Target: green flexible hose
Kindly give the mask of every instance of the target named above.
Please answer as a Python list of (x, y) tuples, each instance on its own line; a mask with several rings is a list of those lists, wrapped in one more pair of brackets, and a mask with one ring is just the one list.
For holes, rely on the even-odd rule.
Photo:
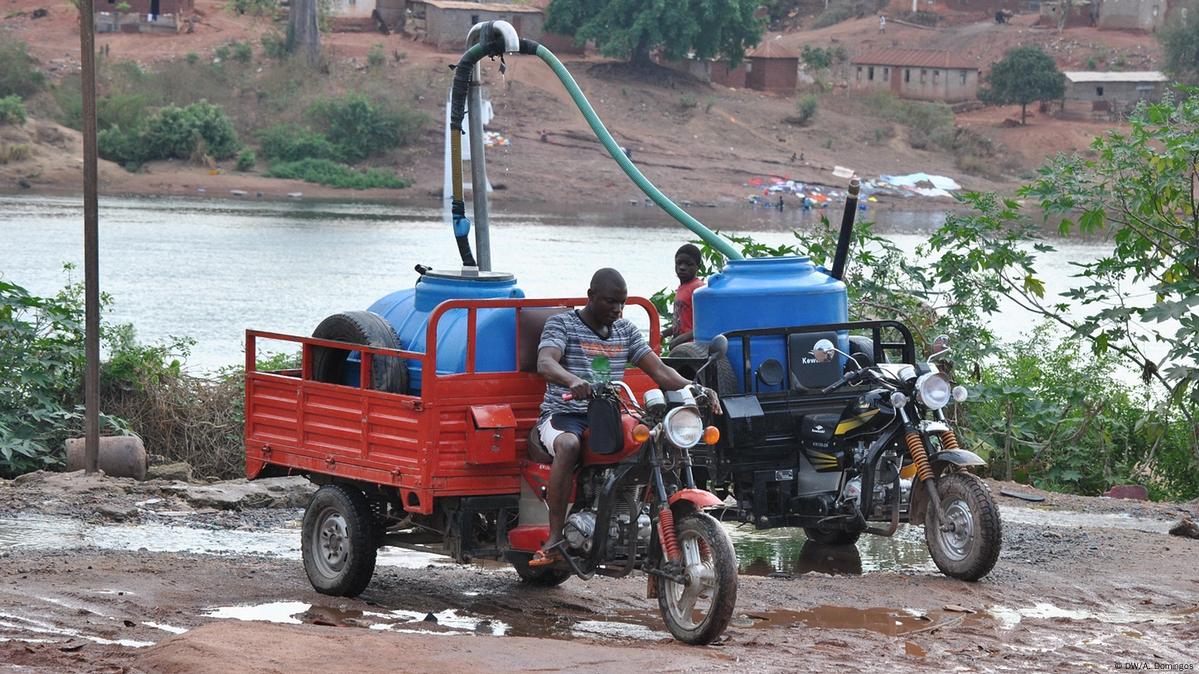
[(733, 247), (729, 241), (714, 232), (683, 210), (653, 185), (626, 156), (603, 124), (571, 75), (557, 57), (543, 45), (538, 45), (536, 53), (555, 73), (563, 84), (593, 131), (612, 157), (636, 185), (661, 208), (707, 243), (718, 250), (728, 259), (742, 259), (743, 255)]

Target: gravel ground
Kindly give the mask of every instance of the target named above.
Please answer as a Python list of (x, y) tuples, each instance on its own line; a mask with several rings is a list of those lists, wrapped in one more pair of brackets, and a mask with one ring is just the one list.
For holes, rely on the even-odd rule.
[[(1183, 514), (1195, 515), (1195, 504), (1147, 504), (1050, 494), (1042, 505), (999, 496), (1005, 517), (1003, 553), (993, 572), (978, 583), (957, 582), (922, 567), (844, 575), (817, 573), (741, 576), (735, 622), (715, 646), (685, 647), (668, 638), (642, 577), (569, 582), (554, 590), (524, 587), (503, 565), (458, 566), (441, 559), (398, 555), (357, 599), (330, 598), (311, 591), (295, 553), (299, 507), (310, 489), (303, 481), (215, 484), (199, 492), (183, 483), (140, 483), (70, 474), (36, 474), (0, 487), (0, 672), (137, 672), (414, 671), (519, 671), (568, 669), (590, 671), (797, 671), (851, 667), (860, 671), (935, 670), (998, 671), (1086, 667), (1107, 671), (1125, 663), (1199, 666), (1199, 580), (1194, 571), (1199, 542), (1163, 533)], [(244, 540), (246, 553), (200, 554), (169, 550), (171, 532)], [(256, 549), (256, 538), (274, 532), (290, 544), (293, 551)], [(862, 567), (878, 549), (859, 544)], [(991, 487), (1033, 492), (1028, 487), (994, 483)], [(145, 535), (141, 543), (120, 538), (131, 531)], [(284, 622), (242, 622), (238, 616)], [(213, 488), (226, 496), (211, 501)]]

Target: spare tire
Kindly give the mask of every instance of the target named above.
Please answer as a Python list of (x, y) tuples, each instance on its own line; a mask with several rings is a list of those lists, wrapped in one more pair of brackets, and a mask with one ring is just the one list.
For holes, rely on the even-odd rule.
[[(313, 332), (313, 337), (379, 348), (401, 349), (399, 340), (392, 325), (380, 315), (367, 311), (350, 311), (332, 315), (323, 320)], [(407, 393), (409, 376), (406, 361), (401, 357), (375, 355), (372, 362), (371, 389), (395, 393)], [(348, 381), (347, 359), (351, 351), (327, 347), (313, 347), (312, 352), (312, 378), (317, 381), (344, 384)]]
[[(732, 366), (727, 356), (721, 356), (705, 371), (707, 375), (714, 367), (716, 372), (716, 391), (719, 396), (736, 395), (740, 392)], [(668, 357), (707, 359), (709, 353), (706, 345), (694, 342), (687, 342), (671, 349)], [(689, 367), (674, 368), (683, 376), (690, 380), (694, 378), (695, 370)]]

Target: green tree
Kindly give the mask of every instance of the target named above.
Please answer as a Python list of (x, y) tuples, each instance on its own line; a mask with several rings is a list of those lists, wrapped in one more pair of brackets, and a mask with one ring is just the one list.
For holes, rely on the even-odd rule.
[(1191, 84), (1199, 84), (1199, 3), (1191, 3), (1189, 7), (1183, 8), (1157, 33), (1165, 55), (1165, 69), (1178, 80)]
[(987, 103), (1001, 105), (1018, 103), (1022, 106), (1021, 125), (1025, 125), (1027, 104), (1036, 101), (1048, 101), (1061, 99), (1065, 92), (1065, 79), (1050, 56), (1037, 46), (1022, 46), (1008, 50), (1004, 58), (994, 64), (987, 78), (987, 85), (979, 94), (981, 100)]
[(692, 53), (699, 58), (721, 57), (734, 65), (740, 62), (746, 51), (760, 40), (764, 22), (755, 16), (758, 0), (682, 0), (677, 2), (630, 0), (553, 0), (548, 8), (546, 29), (573, 35), (578, 43), (593, 40), (602, 54), (629, 59), (639, 67), (650, 66), (650, 51), (659, 47), (668, 59), (680, 59)]
[[(992, 296), (988, 312), (995, 312), (1000, 296), (1059, 326), (1101, 355), (1111, 353), (1140, 372), (1144, 382), (1157, 384), (1170, 414), (1185, 417), (1191, 436), (1188, 444), (1199, 467), (1199, 196), (1193, 188), (1199, 174), (1199, 99), (1193, 95), (1182, 101), (1139, 106), (1131, 117), (1128, 133), (1112, 132), (1091, 144), (1094, 157), (1060, 156), (1042, 169), (1040, 179), (1019, 191), (1022, 197), (1039, 203), (1045, 216), (1058, 222), (1062, 235), (1074, 233), (1111, 241), (1111, 251), (1096, 260), (1074, 262), (1076, 283), (1057, 298), (1047, 296), (1037, 256), (1055, 249), (1040, 236), (1040, 224), (1030, 220), (1015, 201), (979, 194), (966, 196), (975, 213), (949, 215), (945, 226), (930, 238), (941, 282), (975, 289)], [(1164, 353), (1154, 354), (1153, 344), (1164, 346)], [(1132, 292), (1134, 287), (1147, 287), (1149, 292)]]

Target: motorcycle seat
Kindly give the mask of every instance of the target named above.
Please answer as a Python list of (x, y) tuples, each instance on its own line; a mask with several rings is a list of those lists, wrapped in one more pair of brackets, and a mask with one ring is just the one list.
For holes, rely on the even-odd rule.
[[(585, 431), (582, 440), (583, 447), (581, 465), (601, 465), (619, 463), (638, 447), (632, 438), (632, 430), (637, 422), (630, 416), (622, 414), (623, 450), (610, 454), (601, 454), (592, 451), (589, 443), (590, 431)], [(536, 424), (530, 431), (527, 443), (529, 460), (539, 463), (551, 464), (553, 459), (542, 442)]]

